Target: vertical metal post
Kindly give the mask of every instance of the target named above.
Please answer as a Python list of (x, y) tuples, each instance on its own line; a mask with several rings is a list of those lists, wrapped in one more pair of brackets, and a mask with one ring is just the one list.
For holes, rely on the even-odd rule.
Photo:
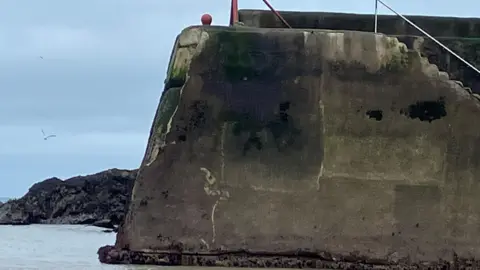
[(378, 0), (375, 0), (375, 11), (374, 26), (374, 33), (377, 33), (378, 19)]
[(235, 25), (238, 21), (238, 0), (231, 0), (231, 4), (230, 21), (230, 26), (231, 26)]

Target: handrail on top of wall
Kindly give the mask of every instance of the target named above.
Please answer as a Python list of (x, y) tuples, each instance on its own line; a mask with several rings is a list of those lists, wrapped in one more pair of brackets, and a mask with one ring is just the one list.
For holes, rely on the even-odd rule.
[[(397, 12), (391, 7), (381, 0), (375, 0), (375, 13), (374, 32), (377, 33), (378, 27), (378, 2), (384, 6), (392, 12), (398, 16), (422, 33), (451, 54), (478, 73), (480, 75), (480, 70), (454, 52), (449, 48), (445, 45), (432, 36), (420, 27), (401, 14)], [(238, 21), (239, 17), (238, 14), (238, 0), (231, 0), (231, 4), (230, 23), (231, 26), (235, 25)], [(262, 0), (267, 6), (276, 16), (279, 20), (289, 28), (292, 28), (285, 19), (281, 16), (279, 12), (275, 10), (267, 0)]]

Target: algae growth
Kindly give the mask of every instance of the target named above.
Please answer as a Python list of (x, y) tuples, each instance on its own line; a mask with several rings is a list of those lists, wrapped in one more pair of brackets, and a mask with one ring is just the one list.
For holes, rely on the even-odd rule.
[(406, 46), (402, 46), (396, 39), (391, 39), (387, 47), (393, 48), (397, 46), (398, 47), (398, 51), (394, 52), (393, 53), (391, 58), (389, 62), (386, 63), (385, 68), (387, 71), (398, 72), (404, 70), (409, 67), (409, 55)]
[(165, 91), (161, 99), (160, 104), (158, 108), (157, 117), (154, 125), (157, 135), (164, 134), (167, 130), (168, 123), (173, 115), (178, 105), (180, 100), (181, 88), (175, 87), (176, 88), (171, 88)]
[(219, 55), (222, 60), (224, 70), (226, 78), (230, 81), (237, 81), (257, 75), (254, 66), (253, 60), (249, 53), (249, 49), (252, 44), (253, 40), (250, 36), (251, 33), (236, 31), (223, 31), (216, 34), (217, 35), (219, 47)]

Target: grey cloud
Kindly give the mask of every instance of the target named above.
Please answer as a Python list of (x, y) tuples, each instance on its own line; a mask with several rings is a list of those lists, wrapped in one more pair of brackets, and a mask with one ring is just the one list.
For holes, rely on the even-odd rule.
[(47, 122), (58, 121), (66, 125), (75, 125), (79, 123), (92, 121), (96, 123), (99, 117), (105, 119), (104, 127), (113, 126), (114, 122), (109, 122), (108, 118), (123, 117), (129, 126), (140, 128), (139, 123), (144, 131), (151, 118), (162, 91), (165, 68), (157, 64), (153, 65), (149, 63), (137, 64), (127, 62), (119, 65), (91, 64), (85, 63), (54, 66), (45, 63), (46, 68), (41, 65), (49, 60), (37, 60), (35, 65), (26, 65), (18, 66), (0, 74), (0, 88), (9, 99), (0, 99), (0, 123), (9, 124), (34, 124), (40, 122)]

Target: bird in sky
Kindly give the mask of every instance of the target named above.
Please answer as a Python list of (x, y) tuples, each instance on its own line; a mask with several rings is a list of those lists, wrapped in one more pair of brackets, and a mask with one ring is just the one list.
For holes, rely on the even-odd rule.
[(39, 56), (39, 58), (43, 60), (44, 59), (43, 56)]
[(43, 129), (41, 130), (44, 138), (42, 139), (47, 140), (50, 138), (56, 137), (56, 135), (52, 134), (47, 136)]

